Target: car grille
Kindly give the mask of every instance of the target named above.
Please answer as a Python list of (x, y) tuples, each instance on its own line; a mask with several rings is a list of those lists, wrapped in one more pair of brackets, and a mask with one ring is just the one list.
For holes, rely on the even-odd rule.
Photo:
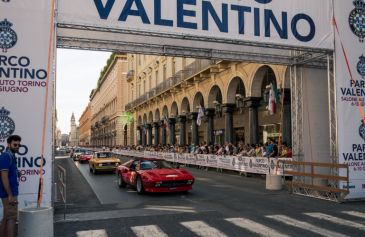
[(180, 180), (176, 181), (163, 181), (160, 186), (161, 187), (176, 187), (189, 185), (186, 183), (189, 181), (185, 180)]

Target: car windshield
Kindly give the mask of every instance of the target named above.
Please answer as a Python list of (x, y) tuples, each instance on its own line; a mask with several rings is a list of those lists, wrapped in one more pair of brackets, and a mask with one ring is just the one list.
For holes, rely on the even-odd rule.
[(140, 169), (143, 170), (157, 169), (168, 168), (168, 169), (172, 168), (170, 164), (168, 162), (161, 160), (152, 160), (154, 161), (146, 160), (142, 160), (140, 165)]
[(91, 151), (85, 151), (85, 154), (88, 155), (92, 155), (94, 153)]
[(111, 158), (112, 156), (112, 154), (110, 153), (104, 152), (102, 153), (97, 153), (97, 158)]

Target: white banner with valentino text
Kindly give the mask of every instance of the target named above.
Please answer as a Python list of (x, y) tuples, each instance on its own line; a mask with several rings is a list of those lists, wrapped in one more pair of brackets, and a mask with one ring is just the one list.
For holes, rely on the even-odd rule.
[[(362, 111), (365, 104), (365, 45), (364, 41), (365, 33), (365, 1), (361, 0), (353, 1), (335, 0), (335, 7), (336, 33), (335, 37), (336, 43), (336, 71), (337, 103), (338, 129), (339, 159), (340, 164), (348, 164), (350, 171), (350, 181), (349, 186), (350, 194), (345, 198), (350, 199), (365, 198), (365, 127), (363, 119), (364, 114)], [(346, 170), (341, 168), (340, 175), (346, 177)], [(347, 183), (341, 182), (339, 188), (347, 188)]]
[[(44, 168), (43, 172), (44, 184), (42, 206), (51, 206), (52, 180), (52, 119), (53, 97), (53, 73), (48, 72), (48, 65), (49, 59), (54, 57), (48, 53), (53, 54), (54, 39), (50, 39), (51, 32), (52, 0), (11, 0), (9, 1), (0, 1), (0, 152), (4, 152), (6, 145), (6, 139), (13, 134), (22, 136), (21, 147), (17, 156), (18, 168), (21, 173), (19, 192), (19, 208), (32, 207), (36, 206), (40, 173), (42, 146), (42, 137), (44, 125), (46, 123), (45, 132)], [(49, 90), (48, 97), (48, 105), (46, 111), (46, 122), (44, 118), (46, 91), (48, 85)], [(48, 77), (50, 78), (47, 86)], [(0, 212), (2, 217), (2, 209)]]

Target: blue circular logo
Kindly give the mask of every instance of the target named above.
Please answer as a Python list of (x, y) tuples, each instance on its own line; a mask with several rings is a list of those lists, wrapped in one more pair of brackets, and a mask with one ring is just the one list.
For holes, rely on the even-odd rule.
[(365, 2), (362, 0), (356, 0), (352, 2), (354, 3), (355, 9), (352, 10), (349, 17), (349, 24), (352, 31), (355, 35), (359, 37), (359, 41), (362, 42), (364, 42), (365, 34)]
[(16, 33), (11, 27), (13, 24), (6, 19), (5, 20), (0, 22), (0, 47), (2, 50), (2, 51), (6, 53), (8, 49), (14, 47), (17, 42), (17, 35)]
[(8, 116), (11, 113), (3, 107), (2, 108), (0, 111), (0, 140), (6, 139), (8, 137), (14, 133), (15, 129), (15, 124), (13, 120)]
[(360, 58), (359, 56), (359, 62), (357, 64), (357, 71), (364, 79), (365, 77), (365, 58), (363, 54)]
[(361, 138), (365, 141), (365, 130), (364, 119), (363, 121), (362, 119), (361, 124), (359, 128), (359, 134)]

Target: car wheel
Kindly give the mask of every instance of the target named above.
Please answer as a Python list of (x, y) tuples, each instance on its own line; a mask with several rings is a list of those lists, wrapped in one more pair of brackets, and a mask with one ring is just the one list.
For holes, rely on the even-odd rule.
[(136, 185), (137, 193), (139, 194), (143, 194), (144, 192), (144, 190), (141, 178), (142, 177), (138, 176), (136, 181)]
[(97, 174), (97, 172), (94, 166), (92, 169), (92, 172), (93, 174)]
[(119, 173), (118, 172), (117, 178), (117, 182), (119, 187), (121, 188), (122, 187), (126, 187), (126, 184), (123, 180), (123, 178), (121, 174)]

